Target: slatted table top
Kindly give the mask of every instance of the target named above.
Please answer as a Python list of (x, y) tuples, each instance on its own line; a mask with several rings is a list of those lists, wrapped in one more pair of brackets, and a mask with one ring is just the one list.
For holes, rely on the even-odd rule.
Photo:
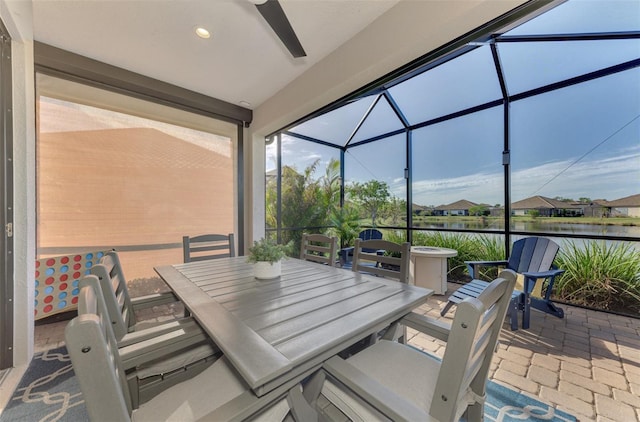
[(157, 267), (156, 271), (175, 293), (221, 349), (257, 395), (262, 395), (293, 378), (317, 366), (341, 350), (397, 320), (426, 301), (434, 291), (350, 271), (295, 259), (287, 259), (282, 262), (282, 277), (272, 280), (258, 280), (254, 278), (252, 265), (243, 257), (235, 257)]

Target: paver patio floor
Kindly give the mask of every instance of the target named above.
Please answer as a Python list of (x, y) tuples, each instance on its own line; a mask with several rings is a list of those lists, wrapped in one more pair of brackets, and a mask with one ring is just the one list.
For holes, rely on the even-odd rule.
[[(503, 327), (498, 350), (493, 360), (490, 376), (492, 380), (553, 405), (558, 409), (571, 413), (580, 421), (640, 421), (640, 319), (625, 317), (561, 304), (566, 316), (562, 319), (532, 309), (530, 329), (511, 331), (507, 321)], [(409, 340), (412, 345), (442, 356), (445, 343), (409, 329)], [(440, 317), (440, 311), (446, 303), (446, 296), (433, 295), (428, 302), (416, 311), (432, 317), (451, 321), (455, 312), (455, 307), (444, 317)], [(447, 293), (451, 293), (460, 285), (450, 284)]]
[[(573, 415), (580, 421), (613, 421), (620, 422), (635, 421), (640, 422), (640, 319), (621, 316), (569, 306), (561, 305), (565, 312), (565, 318), (561, 319), (532, 310), (530, 329), (511, 331), (506, 322), (502, 331), (499, 348), (493, 360), (490, 376), (494, 381), (539, 399)], [(67, 322), (63, 321), (53, 324), (35, 326), (35, 352), (63, 345), (64, 328)], [(409, 340), (412, 345), (442, 356), (446, 344), (409, 329)], [(455, 311), (455, 307), (443, 318), (439, 314), (446, 301), (446, 296), (435, 295), (416, 311), (436, 318), (451, 321)], [(447, 293), (453, 292), (459, 286), (451, 283)], [(165, 319), (169, 316), (164, 315), (158, 318)]]

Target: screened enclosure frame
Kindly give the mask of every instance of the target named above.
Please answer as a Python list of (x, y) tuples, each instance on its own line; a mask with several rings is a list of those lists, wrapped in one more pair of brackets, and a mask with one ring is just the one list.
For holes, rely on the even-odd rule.
[[(406, 185), (406, 227), (378, 226), (387, 229), (406, 230), (407, 238), (411, 242), (413, 230), (483, 233), (504, 235), (505, 250), (508, 254), (512, 235), (531, 235), (530, 231), (512, 230), (511, 189), (511, 154), (512, 140), (510, 129), (512, 122), (511, 105), (522, 100), (613, 75), (640, 67), (640, 49), (636, 58), (519, 92), (510, 93), (507, 82), (503, 60), (500, 55), (499, 46), (517, 43), (544, 43), (631, 40), (640, 40), (640, 31), (563, 33), (532, 35), (510, 35), (504, 33), (522, 24), (565, 2), (551, 1), (536, 2), (532, 1), (411, 63), (346, 97), (272, 134), (269, 138), (278, 142), (277, 174), (281, 175), (282, 163), (280, 146), (282, 135), (336, 149), (340, 151), (340, 207), (344, 206), (345, 196), (345, 154), (352, 148), (369, 144), (403, 134), (406, 141), (406, 154), (404, 174)], [(502, 107), (503, 121), (503, 141), (502, 162), (504, 178), (504, 230), (429, 228), (413, 227), (413, 173), (411, 164), (413, 160), (412, 134), (417, 130), (496, 107)], [(499, 84), (500, 98), (418, 122), (412, 123), (390, 90), (402, 83), (483, 47), (490, 48), (496, 78)], [(299, 130), (301, 125), (367, 98), (375, 97), (358, 122), (352, 132), (339, 143), (335, 141), (312, 136)], [(356, 139), (356, 135), (380, 102), (385, 102), (394, 113), (402, 127), (362, 139)], [(619, 241), (640, 241), (640, 237), (631, 236), (566, 234), (537, 231), (535, 235)], [(274, 231), (279, 235), (284, 230), (299, 230), (303, 227), (282, 227), (280, 217), (281, 199), (278, 193), (278, 215), (276, 227), (266, 227), (267, 231)], [(282, 187), (278, 179), (278, 192)]]

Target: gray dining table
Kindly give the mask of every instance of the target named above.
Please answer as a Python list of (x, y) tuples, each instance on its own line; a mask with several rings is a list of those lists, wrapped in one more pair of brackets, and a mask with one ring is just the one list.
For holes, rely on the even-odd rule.
[(299, 379), (321, 366), (323, 362), (358, 341), (380, 331), (424, 303), (434, 291), (390, 280), (296, 259), (287, 259), (282, 262), (282, 276), (271, 280), (254, 279), (252, 264), (243, 256), (156, 267), (156, 271), (175, 293), (227, 357), (258, 397), (296, 378)]

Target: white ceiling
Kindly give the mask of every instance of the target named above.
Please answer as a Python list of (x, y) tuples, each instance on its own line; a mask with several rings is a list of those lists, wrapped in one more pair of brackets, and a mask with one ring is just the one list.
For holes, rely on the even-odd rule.
[[(254, 109), (316, 63), (355, 35), (396, 4), (399, 0), (281, 0), (282, 5), (308, 56), (294, 60), (249, 0), (33, 0), (33, 23), (35, 40), (235, 104), (245, 101)], [(213, 34), (207, 41), (197, 37), (194, 31), (197, 26), (205, 27)]]

